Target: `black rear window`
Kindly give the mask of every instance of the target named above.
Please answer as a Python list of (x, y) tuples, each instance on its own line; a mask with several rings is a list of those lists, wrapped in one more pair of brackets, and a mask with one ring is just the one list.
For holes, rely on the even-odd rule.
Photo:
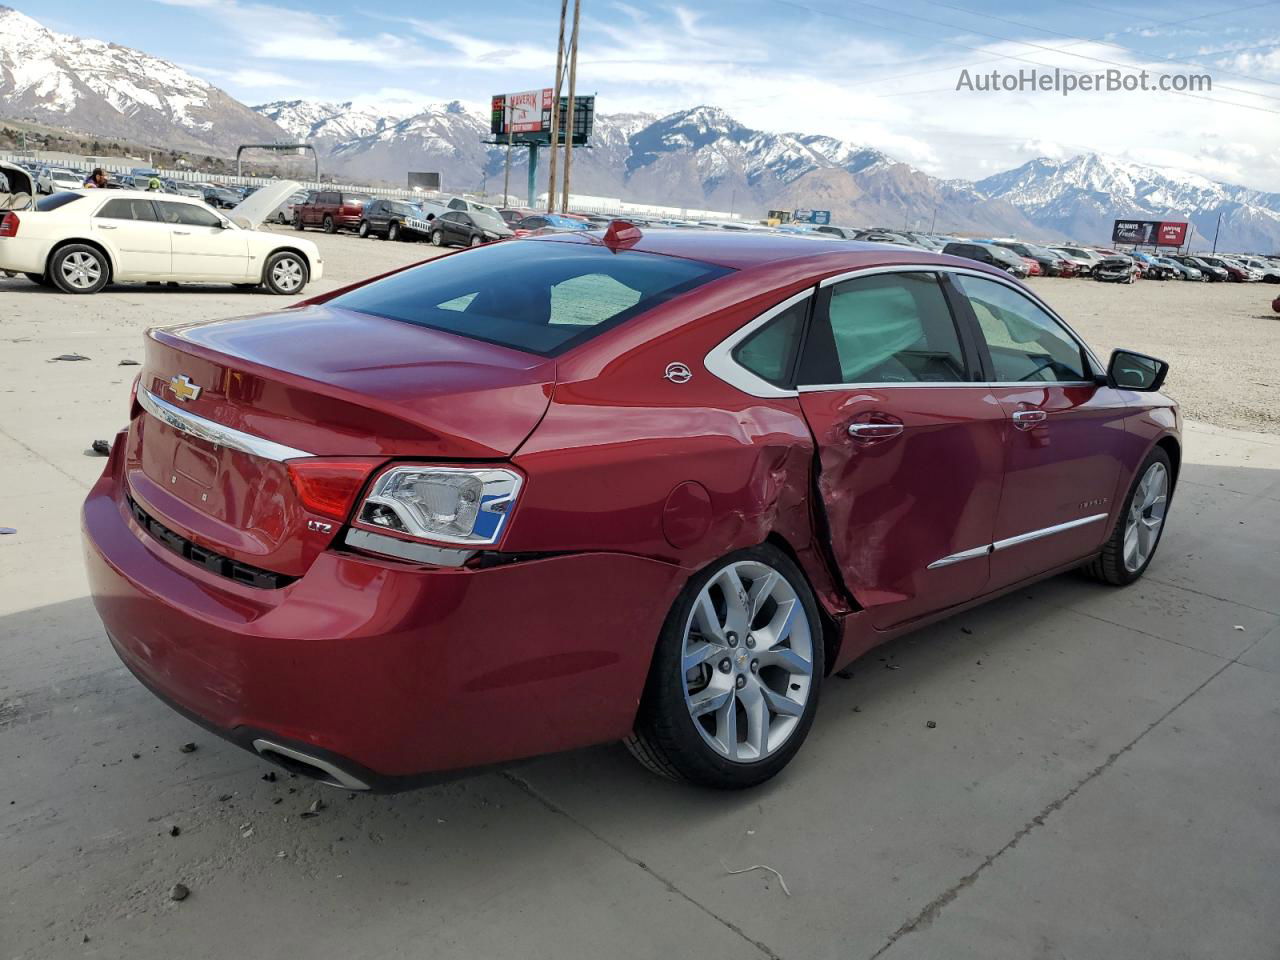
[(603, 245), (539, 241), (509, 241), (435, 260), (360, 288), (329, 301), (334, 306), (455, 333), (545, 356), (554, 356), (622, 322), (731, 271), (726, 268), (696, 261), (633, 251), (615, 251)]
[(38, 198), (35, 203), (34, 209), (41, 212), (48, 212), (82, 198), (81, 194), (70, 192), (60, 192)]

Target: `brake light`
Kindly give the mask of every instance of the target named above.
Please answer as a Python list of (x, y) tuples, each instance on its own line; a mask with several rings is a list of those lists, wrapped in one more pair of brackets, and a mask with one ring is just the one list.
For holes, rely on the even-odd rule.
[(0, 238), (7, 237), (15, 237), (18, 233), (20, 222), (18, 215), (14, 212), (10, 211), (0, 217)]
[(383, 459), (363, 458), (307, 458), (287, 461), (286, 465), (290, 479), (301, 502), (308, 511), (336, 520), (345, 521), (350, 513), (356, 498), (363, 488), (370, 473), (384, 461)]

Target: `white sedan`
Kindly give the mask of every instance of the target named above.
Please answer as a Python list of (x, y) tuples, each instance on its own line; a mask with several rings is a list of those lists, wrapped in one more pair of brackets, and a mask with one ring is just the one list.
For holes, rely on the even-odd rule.
[(37, 178), (37, 190), (41, 193), (50, 194), (65, 190), (71, 190), (80, 187), (84, 180), (83, 176), (70, 169), (50, 166), (45, 166), (40, 171)]
[(322, 277), (323, 263), (316, 243), (292, 234), (275, 234), (254, 229), (299, 185), (284, 182), (260, 189), (231, 211), (216, 211), (200, 200), (171, 194), (127, 190), (79, 189), (42, 197), (26, 207), (0, 215), (0, 271), (25, 274), (32, 281), (74, 294), (96, 293), (112, 282), (224, 282), (246, 287), (261, 286), (278, 295), (297, 295), (309, 281)]

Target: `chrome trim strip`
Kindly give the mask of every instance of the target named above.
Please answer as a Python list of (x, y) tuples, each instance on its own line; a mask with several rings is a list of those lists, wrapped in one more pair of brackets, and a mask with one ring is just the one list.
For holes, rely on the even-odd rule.
[(444, 548), (426, 544), (413, 543), (386, 535), (358, 529), (349, 529), (345, 539), (346, 544), (351, 547), (414, 562), (449, 567), (460, 567), (477, 552), (476, 551)]
[(704, 366), (712, 375), (750, 395), (762, 398), (780, 398), (797, 396), (797, 391), (778, 387), (759, 377), (736, 362), (732, 357), (732, 351), (738, 344), (756, 330), (790, 307), (813, 296), (814, 288), (810, 287), (788, 298), (736, 330), (708, 352), (703, 361)]
[(991, 546), (993, 552), (1052, 535), (1107, 519), (1109, 514), (1103, 513), (1074, 520), (1022, 534), (994, 542)]
[(176, 430), (225, 448), (232, 449), (265, 459), (278, 461), (314, 457), (311, 453), (261, 438), (186, 412), (144, 389), (138, 389), (137, 396), (140, 405), (149, 413)]
[(1020, 381), (1016, 382), (974, 381), (929, 381), (927, 382), (872, 382), (806, 385), (800, 386), (797, 392), (802, 393), (850, 389), (915, 388), (971, 388), (975, 387), (990, 388), (1022, 387), (1028, 388), (1097, 386), (1093, 381)]
[(328, 774), (331, 779), (316, 781), (327, 785), (340, 787), (350, 790), (371, 790), (370, 785), (327, 761), (266, 739), (260, 738), (252, 740), (252, 747), (261, 754), (266, 751), (280, 754), (317, 768)]
[(989, 544), (963, 551), (944, 557), (929, 564), (927, 569), (935, 569), (948, 566), (957, 563), (990, 555), (992, 548)]

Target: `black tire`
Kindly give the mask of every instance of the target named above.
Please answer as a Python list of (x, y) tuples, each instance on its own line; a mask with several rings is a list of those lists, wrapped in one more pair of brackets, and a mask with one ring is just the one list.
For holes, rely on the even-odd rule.
[(32, 282), (38, 285), (50, 288), (53, 284), (48, 274), (30, 273), (25, 273), (24, 276)]
[[(816, 713), (824, 668), (823, 628), (817, 604), (803, 574), (785, 553), (767, 543), (735, 552), (711, 564), (690, 579), (674, 603), (660, 632), (633, 734), (624, 742), (632, 754), (648, 769), (664, 777), (719, 789), (745, 789), (765, 782), (783, 769), (803, 744)], [(785, 579), (800, 600), (809, 623), (812, 667), (807, 698), (797, 723), (782, 745), (759, 761), (742, 762), (731, 760), (715, 751), (703, 738), (686, 704), (684, 678), (681, 671), (685, 631), (700, 591), (726, 567), (744, 560), (766, 564)]]
[[(110, 264), (105, 255), (97, 248), (83, 244), (69, 244), (56, 250), (50, 259), (48, 273), (54, 286), (62, 292), (70, 294), (93, 294), (103, 289), (110, 280)], [(96, 280), (78, 284), (71, 276), (74, 268), (70, 265), (76, 263), (93, 264), (97, 273)]]
[(336, 224), (332, 216), (326, 215), (323, 220), (323, 229), (325, 233), (332, 234), (336, 232)]
[(1126, 497), (1115, 527), (1099, 555), (1081, 568), (1085, 575), (1100, 582), (1115, 586), (1126, 586), (1138, 580), (1143, 574), (1156, 554), (1167, 520), (1167, 513), (1157, 532), (1156, 539), (1144, 562), (1135, 570), (1129, 570), (1124, 561), (1124, 546), (1126, 530), (1132, 505), (1141, 483), (1148, 470), (1155, 464), (1162, 464), (1166, 473), (1167, 482), (1165, 510), (1171, 501), (1173, 490), (1173, 472), (1169, 456), (1161, 447), (1155, 447), (1139, 467)]
[(478, 235), (471, 235), (469, 242), (469, 246), (475, 247), (483, 244), (484, 240), (482, 236)]
[(269, 256), (264, 267), (262, 284), (270, 293), (283, 296), (296, 295), (309, 283), (309, 266), (305, 257), (291, 250), (285, 250), (276, 252)]
[(387, 239), (390, 241), (398, 241), (400, 238), (401, 228), (399, 222), (393, 221), (388, 225)]
[(430, 235), (430, 241), (433, 246), (440, 247), (444, 246), (444, 241), (442, 231), (438, 230), (433, 230)]
[(356, 232), (360, 238), (368, 238), (370, 231), (370, 227), (367, 220), (361, 220)]
[(301, 213), (294, 212), (292, 223), (295, 230), (300, 231), (304, 231), (304, 225)]

